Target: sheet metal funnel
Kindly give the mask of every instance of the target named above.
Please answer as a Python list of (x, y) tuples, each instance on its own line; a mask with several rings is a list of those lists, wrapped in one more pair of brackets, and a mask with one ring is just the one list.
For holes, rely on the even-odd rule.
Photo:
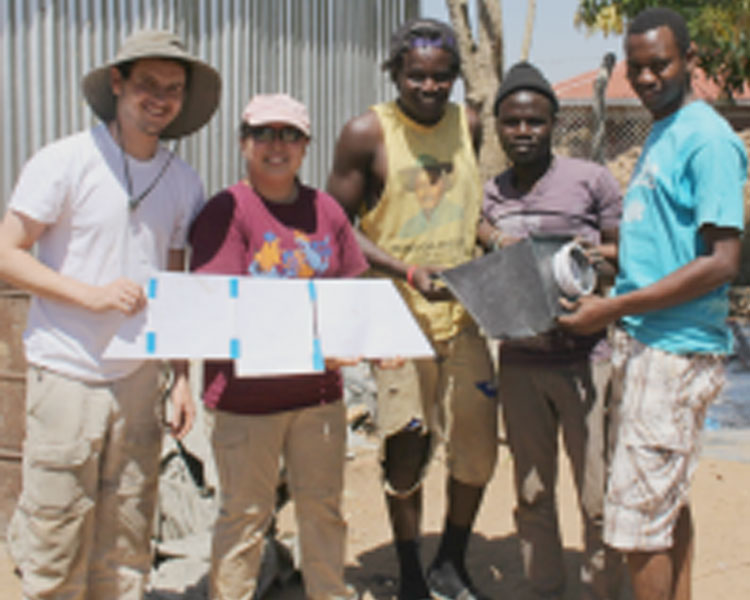
[(561, 296), (572, 298), (593, 291), (596, 283), (596, 273), (580, 246), (569, 236), (535, 236), (521, 241), (459, 266), (442, 272), (440, 277), (482, 328), (491, 338), (510, 339), (530, 337), (552, 330), (555, 326), (555, 319), (564, 311), (558, 302)]

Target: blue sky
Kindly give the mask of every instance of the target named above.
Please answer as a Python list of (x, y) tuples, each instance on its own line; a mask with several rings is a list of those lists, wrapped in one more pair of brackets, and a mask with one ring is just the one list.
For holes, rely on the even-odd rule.
[[(610, 36), (606, 38), (600, 34), (587, 34), (585, 28), (577, 29), (573, 22), (578, 0), (537, 0), (536, 16), (529, 59), (540, 68), (551, 82), (555, 83), (584, 72), (598, 68), (606, 51), (614, 51), (619, 59), (623, 57), (622, 46), (622, 38), (618, 36)], [(525, 26), (527, 0), (501, 0), (503, 15), (505, 44), (505, 65), (506, 69), (519, 59)], [(422, 14), (442, 20), (449, 21), (445, 0), (421, 0)], [(471, 7), (474, 8), (474, 0), (469, 0)]]

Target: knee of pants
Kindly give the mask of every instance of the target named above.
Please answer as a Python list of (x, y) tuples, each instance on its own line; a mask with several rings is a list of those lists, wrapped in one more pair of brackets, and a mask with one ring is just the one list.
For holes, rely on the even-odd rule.
[(33, 581), (35, 588), (49, 590), (80, 584), (71, 579), (73, 575), (88, 558), (91, 548), (97, 476), (97, 456), (88, 440), (62, 444), (27, 443), (24, 449), (23, 488), (14, 519), (13, 540), (13, 555), (24, 575), (25, 581)]
[(385, 441), (385, 452), (382, 464), (384, 481), (388, 492), (397, 495), (409, 495), (421, 485), (425, 468), (429, 460), (430, 450), (430, 436), (414, 431), (404, 431), (392, 436)]
[(98, 481), (97, 455), (88, 439), (64, 444), (27, 444), (24, 448), (23, 489), (19, 503), (27, 515), (51, 520), (84, 514), (93, 508)]
[(449, 472), (452, 477), (463, 483), (474, 486), (486, 486), (491, 479), (496, 467), (498, 454), (498, 446), (496, 440), (491, 440), (491, 443), (476, 445), (465, 445), (457, 447), (453, 444), (446, 444), (446, 461)]
[(295, 504), (297, 510), (323, 512), (329, 513), (329, 516), (339, 512), (342, 496), (343, 486), (338, 484), (338, 481), (332, 481), (330, 485), (314, 486), (292, 486), (291, 495), (294, 500)]

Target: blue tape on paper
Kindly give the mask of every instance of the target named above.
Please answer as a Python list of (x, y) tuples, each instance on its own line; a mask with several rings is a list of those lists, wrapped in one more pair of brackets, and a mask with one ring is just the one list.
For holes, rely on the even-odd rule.
[(238, 338), (230, 338), (230, 355), (231, 359), (239, 359), (241, 354), (241, 350), (240, 341)]
[(146, 334), (146, 350), (147, 354), (155, 354), (156, 350), (156, 332), (152, 331), (148, 331)]
[(239, 285), (238, 278), (234, 277), (229, 279), (229, 292), (230, 298), (238, 298), (238, 287)]
[(325, 370), (325, 363), (322, 351), (320, 340), (316, 337), (313, 341), (313, 367), (315, 371), (321, 372)]
[(308, 282), (308, 291), (311, 303), (312, 303), (313, 335), (313, 366), (314, 370), (321, 372), (325, 370), (325, 365), (319, 333), (317, 307), (317, 292), (315, 287), (314, 280), (310, 279)]
[(158, 284), (158, 280), (155, 278), (151, 278), (148, 283), (147, 297), (150, 299), (156, 298)]

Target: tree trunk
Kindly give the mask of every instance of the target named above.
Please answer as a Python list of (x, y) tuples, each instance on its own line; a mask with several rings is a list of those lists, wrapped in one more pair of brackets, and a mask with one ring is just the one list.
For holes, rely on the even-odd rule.
[(494, 96), (501, 80), (504, 66), (503, 61), (502, 10), (499, 0), (478, 0), (479, 7), (478, 28), (478, 42), (474, 39), (468, 11), (467, 0), (446, 0), (452, 25), (456, 33), (461, 59), (461, 65), (466, 95), (466, 102), (474, 108), (480, 116), (483, 141), (479, 158), (480, 172), (483, 180), (496, 174), (505, 168), (507, 161), (501, 148), (496, 134), (494, 117), (492, 113)]
[(609, 52), (603, 57), (601, 66), (594, 83), (593, 114), (594, 120), (591, 153), (590, 158), (594, 161), (604, 164), (605, 159), (604, 150), (606, 115), (606, 88), (610, 78), (616, 59), (615, 53)]
[(536, 0), (528, 0), (527, 9), (527, 16), (525, 26), (524, 38), (521, 51), (520, 58), (523, 61), (528, 61), (532, 39), (533, 29), (535, 19), (536, 5)]

